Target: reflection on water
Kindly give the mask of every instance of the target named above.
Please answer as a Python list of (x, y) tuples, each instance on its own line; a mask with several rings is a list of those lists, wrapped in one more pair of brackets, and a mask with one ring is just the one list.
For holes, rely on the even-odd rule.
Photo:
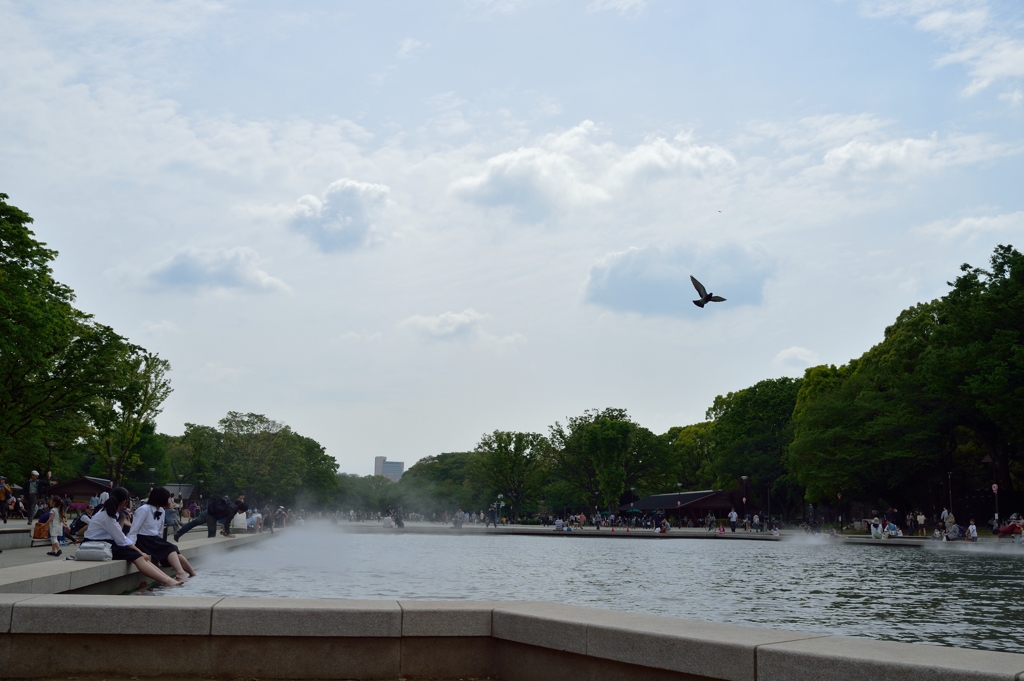
[(686, 618), (912, 642), (1024, 652), (1024, 551), (976, 551), (902, 548), (840, 545), (827, 542), (757, 542), (702, 540), (631, 541), (545, 536), (347, 534), (324, 526), (291, 531), (275, 540), (206, 558), (197, 566), (200, 574), (183, 588), (158, 590), (161, 596), (246, 596), (418, 599), (544, 600)]

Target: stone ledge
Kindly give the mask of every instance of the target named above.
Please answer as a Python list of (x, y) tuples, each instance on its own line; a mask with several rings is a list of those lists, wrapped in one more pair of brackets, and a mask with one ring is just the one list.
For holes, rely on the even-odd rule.
[[(69, 658), (68, 666), (86, 661), (95, 666), (68, 672), (155, 675), (185, 647), (188, 673), (200, 676), (249, 676), (263, 678), (397, 678), (400, 673), (412, 676), (457, 677), (498, 675), (507, 681), (603, 681), (607, 680), (684, 681), (719, 679), (731, 681), (907, 681), (925, 678), (935, 681), (1020, 681), (1024, 672), (1024, 655), (839, 637), (678, 619), (543, 602), (388, 601), (272, 599), (0, 594), (0, 667), (9, 676), (54, 676), (56, 667), (46, 666), (50, 656), (36, 655), (41, 662), (18, 660), (56, 632), (69, 634), (82, 656)], [(151, 648), (156, 652), (132, 667), (126, 650), (140, 657)]]
[(402, 636), (402, 610), (397, 601), (328, 599), (249, 598), (224, 598), (213, 607), (212, 632), (213, 636), (233, 636), (376, 637), (397, 638)]
[(415, 601), (403, 600), (398, 602), (402, 610), (402, 637), (490, 637), (492, 632), (492, 611), (497, 604), (493, 602), (465, 601)]
[(586, 655), (587, 650), (587, 628), (589, 620), (595, 609), (549, 602), (519, 602), (495, 605), (492, 615), (492, 635), (496, 638), (556, 650)]
[(1016, 681), (1024, 672), (1024, 655), (1018, 654), (903, 643), (836, 636), (825, 637), (760, 646), (757, 651), (758, 681), (915, 681), (922, 678), (931, 681)]
[(5, 634), (10, 632), (13, 613), (13, 606), (19, 602), (38, 597), (37, 595), (31, 594), (0, 594), (0, 634)]
[(757, 677), (757, 648), (762, 645), (817, 637), (822, 635), (761, 628), (594, 609), (589, 619), (587, 635), (587, 654), (593, 657), (672, 671), (735, 681), (754, 681)]
[(162, 598), (146, 598), (118, 596), (62, 595), (39, 595), (14, 603), (9, 632), (13, 634), (106, 634), (203, 636), (210, 634), (210, 615), (212, 607), (221, 599), (186, 597)]
[[(80, 589), (129, 575), (138, 573), (136, 567), (124, 561), (82, 561), (53, 560), (0, 569), (0, 593), (54, 594)], [(218, 537), (212, 540), (204, 538), (181, 542), (178, 548), (187, 559), (217, 551), (232, 549), (271, 537), (267, 533), (255, 535), (241, 535), (233, 539)]]

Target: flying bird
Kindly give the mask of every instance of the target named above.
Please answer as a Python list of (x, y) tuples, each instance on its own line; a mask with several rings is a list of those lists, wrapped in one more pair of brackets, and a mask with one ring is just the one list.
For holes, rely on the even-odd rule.
[(696, 279), (691, 274), (690, 278), (693, 285), (701, 299), (692, 301), (697, 306), (702, 308), (709, 302), (724, 302), (726, 299), (708, 292), (704, 286)]

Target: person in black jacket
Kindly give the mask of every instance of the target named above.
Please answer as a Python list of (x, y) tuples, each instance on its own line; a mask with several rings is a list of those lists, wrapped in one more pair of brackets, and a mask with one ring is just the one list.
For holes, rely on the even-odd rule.
[(49, 479), (52, 472), (47, 472), (47, 480), (40, 479), (39, 472), (33, 469), (29, 479), (24, 482), (23, 487), (23, 494), (25, 498), (25, 505), (27, 512), (29, 526), (33, 524), (37, 504), (40, 497), (45, 497), (49, 484)]
[(179, 542), (180, 538), (194, 527), (206, 522), (208, 529), (208, 539), (216, 536), (216, 526), (218, 522), (230, 519), (240, 512), (244, 513), (248, 508), (242, 498), (232, 501), (226, 495), (222, 497), (212, 497), (206, 510), (198, 513), (194, 519), (185, 525), (174, 534), (174, 541)]

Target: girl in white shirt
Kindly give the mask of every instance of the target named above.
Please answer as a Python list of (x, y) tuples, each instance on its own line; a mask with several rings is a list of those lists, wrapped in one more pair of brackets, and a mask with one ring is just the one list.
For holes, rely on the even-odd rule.
[(57, 557), (62, 554), (59, 544), (59, 539), (63, 534), (66, 529), (70, 535), (70, 532), (65, 521), (63, 510), (64, 505), (62, 499), (55, 496), (50, 499), (49, 534), (52, 550), (46, 554)]
[(124, 510), (130, 501), (129, 493), (124, 487), (113, 488), (106, 500), (95, 514), (84, 535), (85, 541), (101, 541), (111, 545), (114, 559), (133, 563), (140, 573), (149, 578), (168, 586), (181, 586), (184, 582), (170, 577), (151, 562), (148, 555), (138, 548), (130, 538), (125, 536), (118, 521), (118, 514)]
[(178, 579), (183, 581), (186, 576), (195, 577), (196, 573), (185, 557), (180, 554), (177, 546), (163, 539), (161, 535), (165, 525), (165, 515), (171, 503), (171, 492), (165, 488), (154, 488), (145, 504), (136, 509), (128, 538), (151, 557), (151, 561), (155, 564), (174, 568)]

